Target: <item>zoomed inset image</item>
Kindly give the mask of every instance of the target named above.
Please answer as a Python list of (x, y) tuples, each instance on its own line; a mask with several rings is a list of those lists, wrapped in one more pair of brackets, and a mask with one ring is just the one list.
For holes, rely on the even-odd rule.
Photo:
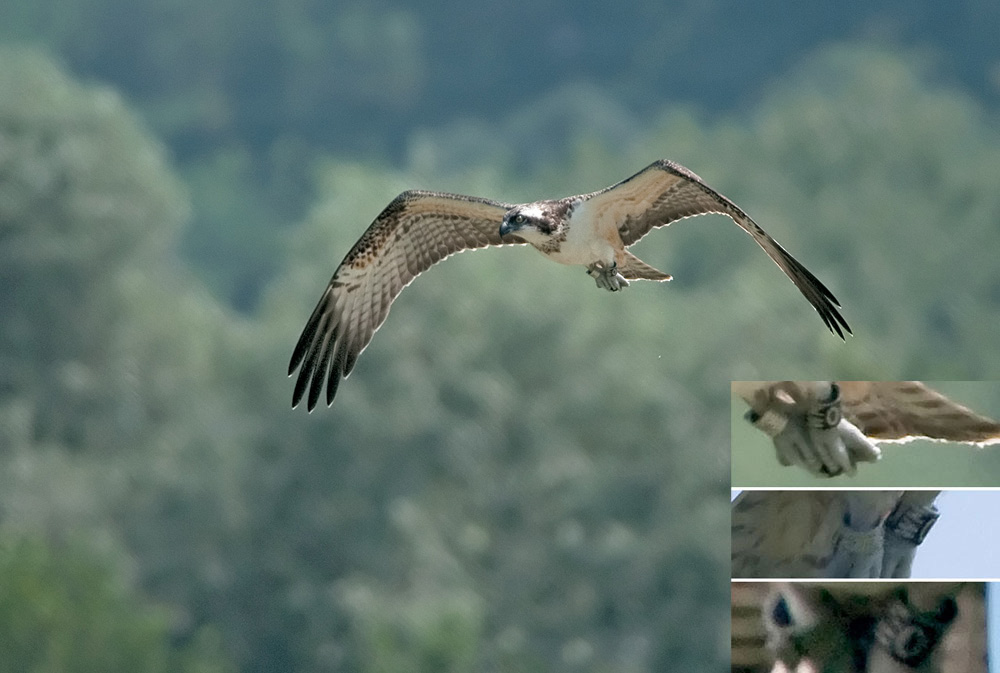
[(1000, 487), (1000, 389), (1000, 382), (842, 381), (732, 381), (732, 486), (741, 488), (824, 487), (948, 488), (980, 486)]
[(731, 533), (732, 578), (857, 579), (917, 578), (922, 579), (989, 579), (1000, 577), (1000, 541), (995, 536), (982, 534), (1000, 522), (1000, 490), (945, 491), (820, 490), (752, 491), (733, 493)]
[(976, 582), (906, 583), (740, 583), (732, 583), (731, 630), (731, 671), (743, 673), (987, 673), (987, 645), (986, 588), (995, 586)]

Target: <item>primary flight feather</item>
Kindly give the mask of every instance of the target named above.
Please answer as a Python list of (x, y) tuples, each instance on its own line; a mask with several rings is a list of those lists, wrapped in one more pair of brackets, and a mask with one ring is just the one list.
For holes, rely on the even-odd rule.
[(709, 213), (725, 214), (749, 234), (786, 274), (818, 312), (825, 325), (842, 338), (851, 331), (833, 294), (746, 214), (684, 166), (661, 159), (626, 180), (594, 193), (524, 204), (508, 204), (470, 196), (424, 191), (405, 191), (382, 211), (340, 264), (306, 324), (290, 359), (289, 376), (299, 371), (293, 395), (293, 407), (306, 397), (308, 410), (315, 408), (325, 384), (327, 405), (331, 404), (341, 380), (349, 375), (357, 359), (386, 317), (393, 300), (416, 276), (443, 259), (462, 250), (510, 244), (530, 244), (551, 259), (564, 264), (584, 266), (600, 287), (616, 292), (635, 279), (666, 281), (672, 277), (644, 263), (626, 249), (654, 228), (665, 226), (682, 218)]

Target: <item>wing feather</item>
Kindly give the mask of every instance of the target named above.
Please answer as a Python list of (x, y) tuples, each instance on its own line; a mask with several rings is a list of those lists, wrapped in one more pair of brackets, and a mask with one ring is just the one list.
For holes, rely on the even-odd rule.
[(840, 304), (830, 290), (781, 246), (744, 212), (731, 201), (710, 187), (698, 176), (687, 168), (668, 160), (659, 160), (626, 180), (600, 191), (584, 196), (590, 207), (596, 209), (598, 218), (608, 217), (618, 223), (618, 230), (625, 247), (631, 246), (654, 228), (665, 226), (684, 218), (702, 214), (714, 213), (726, 215), (751, 236), (795, 285), (817, 311), (828, 329), (844, 339), (844, 331), (851, 333), (850, 327), (839, 311)]
[(876, 382), (860, 382), (846, 381), (839, 383), (842, 393), (842, 407), (845, 416), (869, 437), (883, 441), (903, 441), (920, 438), (985, 445), (1000, 442), (1000, 423), (955, 402), (918, 381)]
[(406, 285), (433, 265), (451, 255), (464, 250), (504, 244), (523, 244), (522, 239), (512, 236), (501, 239), (499, 229), (504, 215), (513, 205), (462, 195), (408, 190), (392, 201), (373, 222), (340, 264), (304, 328), (291, 356), (288, 376), (298, 373), (293, 395), (293, 408), (307, 395), (307, 406), (310, 411), (316, 406), (325, 383), (327, 403), (331, 405), (341, 380), (349, 375), (359, 356), (386, 318), (392, 303)]
[(743, 491), (731, 505), (731, 532), (732, 578), (804, 577), (821, 577), (823, 568), (828, 564), (833, 553), (834, 536), (843, 517), (843, 507), (838, 504), (839, 493), (835, 491)]

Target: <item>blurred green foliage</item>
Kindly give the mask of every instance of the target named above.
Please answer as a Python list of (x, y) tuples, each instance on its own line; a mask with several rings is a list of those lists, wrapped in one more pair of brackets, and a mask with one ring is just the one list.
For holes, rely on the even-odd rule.
[[(43, 43), (82, 76), (114, 84), (135, 106), (174, 155), (195, 206), (183, 249), (215, 292), (240, 309), (251, 312), (278, 267), (272, 257), (261, 255), (304, 216), (311, 198), (315, 166), (328, 155), (358, 157), (368, 163), (401, 163), (429, 137), (453, 140), (442, 158), (448, 171), (502, 158), (518, 170), (541, 171), (562, 159), (563, 149), (588, 133), (612, 148), (635, 141), (636, 128), (680, 101), (713, 118), (756, 108), (766, 83), (778, 81), (819, 46), (852, 38), (897, 48), (944, 81), (957, 81), (994, 109), (1000, 101), (1000, 68), (995, 49), (995, 26), (1000, 25), (1000, 4), (976, 0), (951, 3), (846, 0), (827, 5), (778, 2), (747, 4), (738, 0), (635, 0), (623, 6), (594, 2), (512, 0), (490, 8), (457, 0), (429, 3), (382, 0), (140, 0), (9, 0), (0, 7), (0, 42)], [(261, 249), (241, 243), (249, 238), (262, 242)]]
[(217, 635), (203, 629), (182, 645), (171, 642), (169, 613), (138, 601), (121, 583), (120, 579), (82, 544), (52, 546), (4, 529), (0, 542), (0, 668), (4, 673), (39, 673), (50, 671), (69, 673), (224, 673), (235, 670), (227, 660)]
[[(559, 14), (535, 4), (521, 8), (521, 30), (504, 29), (488, 12), (441, 5), (458, 30), (440, 32), (435, 15), (382, 5), (257, 4), (76, 2), (11, 3), (5, 36), (42, 37), (83, 76), (101, 75), (134, 101), (145, 122), (109, 87), (80, 83), (43, 51), (7, 48), (0, 58), (0, 540), (88, 538), (130, 570), (129, 600), (169, 605), (173, 640), (186, 643), (215, 632), (240, 671), (594, 671), (723, 670), (728, 660), (728, 578), (729, 380), (768, 378), (997, 378), (994, 348), (1000, 289), (994, 258), (1000, 238), (1000, 139), (984, 96), (944, 84), (927, 58), (858, 42), (824, 48), (747, 89), (740, 112), (713, 114), (642, 97), (642, 92), (726, 71), (716, 61), (691, 70), (663, 68), (663, 59), (630, 59), (631, 80), (614, 68), (572, 82), (548, 72), (532, 49), (568, 50), (599, 28), (604, 43), (663, 46), (719, 15), (721, 5), (692, 4), (675, 16), (673, 37), (656, 33), (666, 8), (647, 6), (640, 34), (595, 8), (553, 33)], [(477, 252), (452, 258), (405, 291), (330, 411), (292, 412), (285, 369), (291, 346), (336, 263), (384, 205), (404, 188), (430, 188), (521, 201), (600, 189), (661, 157), (680, 160), (736, 201), (838, 294), (857, 336), (844, 344), (829, 335), (797, 292), (732, 223), (716, 216), (685, 221), (640, 243), (638, 255), (677, 278), (670, 285), (636, 284), (620, 296), (598, 291), (580, 269), (554, 266), (526, 247)], [(482, 107), (450, 112), (471, 96)]]

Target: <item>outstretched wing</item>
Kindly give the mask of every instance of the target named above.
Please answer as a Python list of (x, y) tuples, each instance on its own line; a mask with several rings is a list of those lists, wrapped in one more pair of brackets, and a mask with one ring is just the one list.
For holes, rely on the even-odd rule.
[(457, 252), (494, 245), (524, 243), (513, 235), (500, 239), (499, 230), (503, 217), (512, 205), (468, 196), (421, 191), (407, 191), (398, 196), (377, 217), (340, 264), (303, 330), (290, 360), (289, 377), (299, 369), (293, 396), (293, 407), (298, 405), (308, 388), (307, 406), (310, 411), (316, 406), (325, 381), (327, 405), (331, 405), (341, 380), (349, 375), (358, 357), (386, 318), (391, 304), (406, 285), (434, 264)]
[(619, 233), (626, 247), (634, 244), (653, 228), (665, 226), (684, 218), (701, 214), (716, 213), (726, 215), (749, 234), (783, 271), (815, 308), (828, 328), (844, 339), (844, 330), (851, 334), (851, 329), (838, 310), (840, 304), (828, 288), (784, 249), (745, 213), (728, 199), (711, 188), (698, 176), (683, 166), (667, 160), (659, 160), (633, 176), (617, 184), (584, 197), (600, 219), (608, 217), (617, 223)]
[(844, 381), (839, 383), (842, 396), (842, 409), (845, 416), (869, 437), (884, 441), (904, 441), (917, 438), (924, 438), (984, 445), (1000, 442), (1000, 423), (956, 403), (918, 381), (883, 382)]

